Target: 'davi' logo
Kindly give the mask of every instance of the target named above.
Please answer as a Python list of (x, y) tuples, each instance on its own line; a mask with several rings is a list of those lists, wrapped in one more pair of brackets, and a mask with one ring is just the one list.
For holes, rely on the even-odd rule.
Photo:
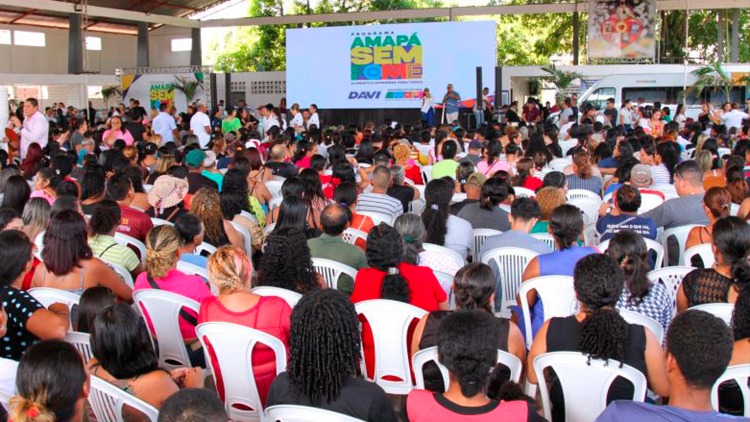
[(349, 94), (348, 99), (352, 100), (353, 99), (379, 99), (381, 94), (381, 91), (363, 91), (359, 92), (355, 91), (351, 91)]
[(350, 48), (351, 68), (351, 80), (422, 80), (422, 44), (417, 34), (405, 35), (386, 34), (384, 35), (356, 34)]

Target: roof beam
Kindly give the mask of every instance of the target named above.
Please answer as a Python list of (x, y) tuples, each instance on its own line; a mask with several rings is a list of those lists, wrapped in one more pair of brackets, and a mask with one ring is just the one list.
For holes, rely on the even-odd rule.
[[(414, 9), (362, 12), (301, 15), (292, 15), (268, 17), (257, 17), (203, 20), (199, 23), (202, 28), (215, 27), (250, 26), (319, 23), (366, 21), (378, 21), (396, 19), (450, 18), (461, 16), (506, 15), (560, 13), (573, 13), (576, 9), (576, 3), (564, 3), (491, 6)], [(747, 7), (747, 0), (713, 0), (709, 1), (691, 0), (657, 0), (657, 10), (678, 10), (731, 9)], [(587, 3), (577, 3), (578, 11), (586, 12), (588, 7)]]
[[(136, 22), (147, 22), (155, 24), (161, 24), (179, 27), (198, 28), (201, 24), (196, 20), (186, 19), (184, 18), (138, 12), (119, 9), (94, 6), (89, 5), (87, 8), (87, 16), (94, 17), (124, 20)], [(23, 3), (16, 0), (0, 0), (0, 7), (4, 6), (13, 7), (23, 7), (29, 9), (36, 9), (39, 11), (45, 11), (70, 14), (82, 14), (74, 9), (76, 4), (53, 0), (23, 0)]]

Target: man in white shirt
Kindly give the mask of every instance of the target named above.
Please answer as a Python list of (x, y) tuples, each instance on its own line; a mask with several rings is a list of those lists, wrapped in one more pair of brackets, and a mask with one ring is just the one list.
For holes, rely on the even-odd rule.
[(11, 116), (10, 119), (15, 128), (20, 128), (20, 147), (21, 157), (25, 159), (28, 148), (31, 143), (37, 143), (43, 148), (47, 145), (49, 133), (49, 122), (45, 116), (40, 112), (37, 99), (33, 98), (29, 98), (24, 102), (23, 111), (25, 118), (23, 123), (19, 120), (17, 116)]
[(171, 142), (175, 142), (175, 140), (179, 139), (179, 134), (174, 117), (167, 112), (168, 105), (165, 103), (161, 103), (159, 110), (159, 114), (153, 119), (152, 123), (153, 131), (161, 136), (163, 146)]
[(387, 190), (391, 183), (391, 170), (385, 166), (378, 166), (373, 170), (371, 183), (373, 188), (372, 192), (364, 193), (359, 196), (355, 210), (357, 212), (374, 212), (390, 216), (393, 219), (403, 214), (403, 207), (401, 201), (393, 197), (387, 195)]
[(207, 110), (207, 105), (202, 102), (197, 102), (197, 111), (190, 120), (190, 128), (193, 134), (197, 136), (198, 138), (201, 149), (205, 149), (210, 141), (211, 135), (210, 119), (206, 112)]
[(731, 111), (725, 111), (722, 117), (723, 124), (725, 124), (728, 130), (734, 127), (738, 129), (742, 127), (742, 123), (744, 119), (750, 118), (750, 114), (740, 111), (738, 103), (733, 103), (731, 106)]

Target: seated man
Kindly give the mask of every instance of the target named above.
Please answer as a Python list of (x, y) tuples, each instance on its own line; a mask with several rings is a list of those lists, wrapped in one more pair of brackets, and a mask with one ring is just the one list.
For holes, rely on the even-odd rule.
[(364, 212), (375, 212), (389, 216), (393, 219), (403, 214), (403, 204), (397, 199), (387, 195), (387, 191), (391, 183), (391, 170), (385, 166), (378, 166), (373, 170), (371, 183), (373, 188), (371, 192), (359, 195), (355, 211), (359, 213)]
[(159, 412), (158, 422), (194, 422), (207, 421), (218, 422), (227, 421), (227, 416), (222, 402), (216, 393), (207, 389), (187, 388), (174, 394), (167, 399), (162, 406)]
[(638, 189), (631, 185), (623, 185), (613, 194), (614, 202), (614, 210), (609, 203), (604, 203), (600, 208), (600, 217), (596, 224), (596, 228), (601, 237), (601, 241), (609, 240), (616, 233), (623, 230), (631, 230), (641, 235), (645, 238), (655, 240), (657, 235), (657, 228), (651, 219), (637, 215), (637, 212), (641, 205), (641, 193)]
[(748, 420), (719, 413), (712, 408), (710, 395), (713, 384), (725, 371), (730, 361), (733, 347), (733, 338), (730, 330), (724, 321), (706, 312), (693, 310), (689, 310), (676, 316), (667, 331), (666, 346), (666, 372), (670, 385), (669, 406), (660, 406), (648, 403), (620, 400), (612, 402), (595, 421), (600, 422), (633, 421), (719, 421)]

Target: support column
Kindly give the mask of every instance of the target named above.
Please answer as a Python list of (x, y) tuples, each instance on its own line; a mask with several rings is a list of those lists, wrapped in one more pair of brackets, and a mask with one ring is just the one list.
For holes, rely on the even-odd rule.
[(233, 105), (231, 93), (232, 92), (231, 87), (231, 74), (232, 73), (228, 72), (224, 74), (225, 78), (224, 86), (225, 90), (225, 94), (224, 92), (225, 98), (225, 104), (226, 106)]
[(578, 11), (578, 6), (576, 0), (576, 10), (573, 15), (573, 19), (572, 23), (573, 29), (573, 39), (572, 43), (573, 53), (573, 65), (579, 65), (579, 58), (580, 42), (579, 38), (580, 28), (580, 15)]
[(81, 14), (71, 14), (69, 17), (69, 27), (68, 50), (68, 74), (79, 74), (83, 72), (83, 43), (81, 23)]
[(740, 10), (735, 8), (732, 12), (732, 18), (731, 47), (731, 63), (739, 63), (739, 14)]
[(192, 28), (191, 31), (192, 47), (190, 57), (190, 65), (195, 65), (199, 66), (202, 65), (201, 35), (201, 28)]
[(724, 19), (723, 21), (724, 13), (722, 10), (717, 10), (717, 42), (716, 46), (717, 56), (717, 62), (723, 62), (724, 56), (723, 58), (724, 46)]
[(149, 48), (149, 28), (148, 23), (144, 22), (138, 22), (137, 49), (137, 67), (150, 67)]

